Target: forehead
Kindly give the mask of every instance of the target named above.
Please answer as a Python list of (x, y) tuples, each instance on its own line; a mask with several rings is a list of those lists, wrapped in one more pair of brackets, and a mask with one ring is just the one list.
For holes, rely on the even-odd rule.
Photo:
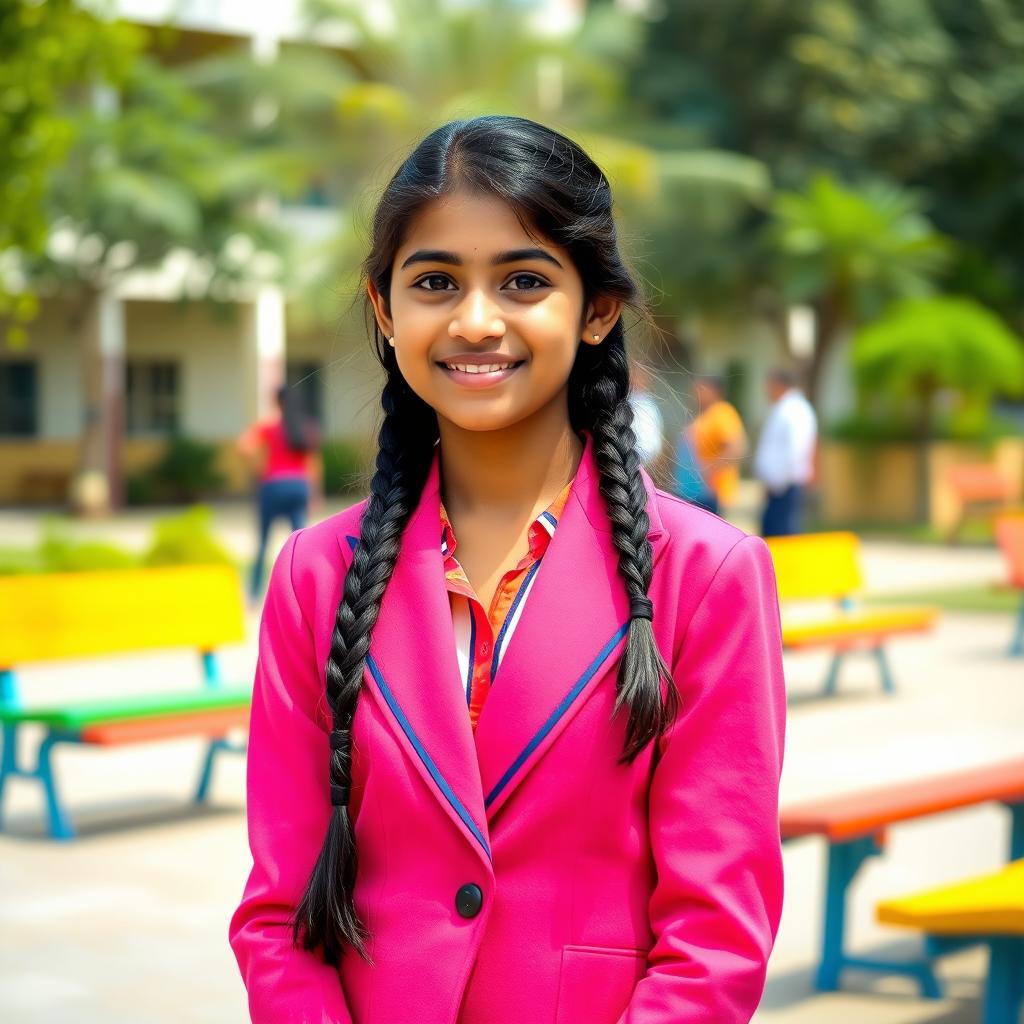
[(457, 253), (467, 260), (476, 258), (485, 259), (491, 254), (520, 248), (540, 246), (554, 253), (562, 251), (559, 246), (523, 225), (512, 207), (496, 197), (463, 192), (456, 192), (431, 201), (413, 218), (395, 260), (400, 263), (405, 256), (419, 249), (443, 250)]

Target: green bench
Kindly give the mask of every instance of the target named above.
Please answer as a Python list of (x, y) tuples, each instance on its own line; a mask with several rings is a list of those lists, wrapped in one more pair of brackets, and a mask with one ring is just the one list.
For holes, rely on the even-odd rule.
[[(103, 747), (201, 735), (208, 740), (195, 793), (197, 803), (207, 800), (216, 758), (222, 752), (244, 752), (245, 746), (231, 738), (232, 733), (247, 726), (252, 687), (226, 685), (221, 678), (216, 648), (243, 639), (244, 623), (239, 579), (231, 568), (219, 566), (188, 566), (122, 571), (9, 577), (0, 579), (0, 725), (4, 744), (0, 756), (0, 830), (6, 782), (13, 777), (34, 780), (43, 788), (51, 837), (71, 839), (75, 832), (59, 794), (50, 753), (59, 744), (80, 744)], [(128, 696), (33, 706), (23, 704), (15, 669), (31, 663), (180, 647), (195, 648), (201, 656), (202, 684), (171, 692), (142, 692)], [(24, 767), (18, 752), (26, 727), (41, 734), (33, 766)]]

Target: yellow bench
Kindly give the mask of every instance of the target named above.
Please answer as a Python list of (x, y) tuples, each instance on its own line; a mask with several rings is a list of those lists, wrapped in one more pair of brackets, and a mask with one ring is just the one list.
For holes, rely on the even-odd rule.
[[(783, 644), (789, 650), (803, 650), (818, 647), (828, 647), (835, 652), (824, 685), (825, 694), (835, 694), (841, 662), (850, 651), (867, 650), (877, 659), (884, 691), (893, 693), (895, 686), (884, 652), (884, 642), (894, 636), (925, 632), (932, 628), (938, 615), (937, 608), (924, 607), (860, 610), (853, 601), (864, 589), (858, 537), (847, 531), (771, 538), (767, 540), (775, 567), (780, 601), (784, 607)], [(786, 605), (822, 601), (835, 603), (835, 610), (807, 621), (795, 621), (786, 612)]]
[(924, 933), (929, 954), (935, 955), (980, 942), (987, 943), (990, 952), (982, 1024), (1018, 1024), (1020, 1012), (1024, 1004), (1024, 861), (1016, 861), (998, 872), (907, 897), (884, 901), (876, 908), (879, 922), (913, 929)]
[[(227, 566), (185, 566), (150, 569), (0, 577), (0, 722), (4, 744), (0, 756), (0, 811), (6, 781), (13, 777), (31, 778), (41, 784), (47, 804), (51, 836), (69, 839), (75, 834), (58, 794), (49, 754), (55, 745), (69, 743), (105, 746), (193, 735), (209, 738), (195, 799), (202, 802), (207, 796), (215, 756), (222, 750), (245, 750), (227, 739), (228, 733), (246, 725), (252, 687), (224, 685), (220, 675), (215, 648), (241, 640), (244, 633), (241, 588), (237, 573)], [(186, 686), (172, 691), (140, 689), (139, 693), (112, 698), (73, 700), (57, 704), (24, 706), (14, 670), (27, 664), (178, 647), (194, 648), (200, 653), (204, 684)], [(19, 764), (18, 739), (26, 725), (43, 731), (33, 768)]]

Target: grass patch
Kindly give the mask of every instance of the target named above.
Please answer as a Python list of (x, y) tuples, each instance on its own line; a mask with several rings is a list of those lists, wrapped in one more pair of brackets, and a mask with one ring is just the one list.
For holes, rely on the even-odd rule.
[(882, 595), (865, 598), (864, 604), (881, 605), (925, 605), (938, 607), (949, 612), (986, 613), (1016, 613), (1022, 597), (1019, 592), (981, 586), (960, 587), (889, 595)]

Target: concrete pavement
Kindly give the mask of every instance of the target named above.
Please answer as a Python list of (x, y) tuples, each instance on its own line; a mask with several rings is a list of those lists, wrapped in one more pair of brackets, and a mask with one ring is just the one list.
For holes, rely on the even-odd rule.
[[(66, 846), (42, 840), (39, 794), (24, 781), (10, 784), (7, 833), (0, 836), (0, 1018), (8, 1024), (125, 1024), (240, 1023), (247, 1019), (244, 995), (226, 939), (227, 921), (240, 893), (249, 862), (244, 832), (244, 780), (241, 759), (223, 760), (214, 783), (214, 808), (196, 815), (185, 807), (198, 767), (199, 743), (184, 741), (104, 751), (69, 749), (58, 752), (56, 767), (82, 838)], [(855, 659), (845, 669), (838, 699), (822, 700), (815, 693), (828, 657), (814, 654), (786, 658), (791, 703), (782, 800), (802, 799), (1022, 753), (1024, 729), (1024, 663), (1004, 657), (1011, 625), (1006, 616), (945, 615), (935, 635), (893, 643), (890, 657), (900, 690), (891, 698), (880, 694), (872, 661)], [(767, 1024), (966, 1024), (976, 1021), (984, 958), (975, 951), (944, 960), (939, 972), (948, 983), (945, 1000), (921, 1001), (905, 979), (849, 975), (844, 993), (814, 996), (809, 983), (817, 952), (825, 851), (819, 842), (807, 839), (786, 848), (787, 902), (765, 998), (756, 1020)], [(852, 893), (852, 948), (905, 955), (916, 948), (914, 939), (873, 923), (874, 901), (995, 867), (1005, 855), (1008, 817), (992, 806), (924, 820), (892, 830), (886, 855), (866, 865)], [(127, 692), (139, 686), (173, 689), (199, 677), (195, 659), (186, 652), (152, 658), (125, 657), (24, 670), (25, 697), (34, 701)], [(941, 582), (983, 583), (999, 575), (994, 552), (869, 543), (866, 548), (869, 582), (876, 591), (923, 589)], [(218, 509), (218, 531), (241, 557), (252, 548), (247, 508)], [(149, 529), (146, 516), (87, 526), (88, 531), (140, 544)], [(255, 657), (253, 619), (247, 642), (224, 653), (228, 679), (249, 679)], [(2, 543), (28, 535), (34, 523), (0, 512)]]

